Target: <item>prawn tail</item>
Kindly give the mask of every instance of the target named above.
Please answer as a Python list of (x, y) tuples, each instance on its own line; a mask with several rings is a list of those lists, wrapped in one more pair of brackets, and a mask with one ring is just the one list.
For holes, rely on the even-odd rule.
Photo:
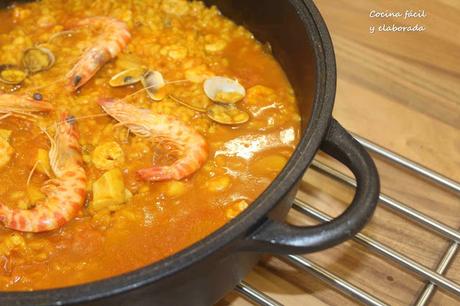
[(22, 232), (32, 232), (36, 233), (50, 231), (58, 228), (68, 222), (66, 215), (58, 211), (54, 211), (46, 207), (29, 209), (11, 208), (1, 203), (0, 204), (0, 222), (7, 228)]
[(5, 205), (1, 203), (0, 204), (0, 223), (5, 224), (6, 220), (8, 219), (8, 215), (10, 215), (10, 212), (9, 212), (11, 209)]
[(202, 164), (188, 158), (183, 158), (183, 159), (176, 161), (173, 165), (169, 166), (157, 166), (145, 169), (141, 169), (137, 171), (138, 175), (143, 179), (149, 181), (158, 181), (169, 180), (173, 179), (176, 180), (180, 180), (187, 177), (191, 175), (199, 169)]
[(162, 166), (164, 167), (154, 167), (138, 170), (137, 173), (141, 178), (142, 179), (146, 181), (161, 181), (174, 179), (178, 180), (182, 178), (176, 178), (177, 175), (175, 175), (174, 171), (171, 171), (171, 167), (167, 166)]
[(17, 214), (16, 211), (19, 209), (13, 209), (2, 203), (0, 203), (0, 221), (5, 227), (13, 230), (22, 231), (29, 231), (27, 227), (27, 222), (26, 218), (22, 216)]

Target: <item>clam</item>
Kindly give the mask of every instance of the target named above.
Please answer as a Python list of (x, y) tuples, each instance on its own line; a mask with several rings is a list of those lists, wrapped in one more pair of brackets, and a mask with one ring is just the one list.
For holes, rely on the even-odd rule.
[(166, 85), (166, 83), (162, 75), (160, 72), (156, 71), (146, 71), (141, 80), (142, 84), (146, 90), (148, 95), (152, 100), (157, 101), (161, 101), (165, 96), (165, 92), (160, 90)]
[(248, 113), (244, 111), (239, 109), (239, 108), (232, 104), (222, 105), (224, 104), (213, 104), (207, 108), (207, 116), (212, 120), (218, 123), (228, 125), (237, 125), (245, 123), (249, 120), (250, 117)]
[(27, 72), (14, 65), (0, 65), (0, 82), (11, 85), (16, 85), (21, 83), (27, 76)]
[(54, 65), (55, 61), (55, 57), (53, 53), (49, 49), (42, 47), (33, 47), (25, 50), (23, 56), (22, 61), (23, 65), (27, 71), (31, 73), (35, 73), (46, 70), (50, 69)]
[(109, 85), (113, 87), (118, 87), (130, 85), (134, 84), (141, 81), (144, 75), (145, 71), (145, 69), (140, 67), (136, 67), (121, 71), (112, 77), (109, 82)]
[(233, 80), (229, 78), (217, 76), (209, 78), (205, 80), (203, 85), (204, 91), (208, 98), (215, 102), (223, 103), (228, 104), (233, 104), (241, 100), (245, 97), (246, 93), (245, 89), (237, 80)]

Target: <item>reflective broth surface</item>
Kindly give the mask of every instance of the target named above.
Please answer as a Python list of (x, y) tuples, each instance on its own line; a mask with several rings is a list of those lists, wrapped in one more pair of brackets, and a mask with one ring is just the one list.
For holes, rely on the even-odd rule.
[[(206, 8), (203, 3), (178, 0), (134, 0), (130, 1), (84, 0), (43, 0), (36, 3), (16, 5), (0, 12), (0, 65), (14, 65), (24, 70), (22, 60), (25, 49), (36, 46), (50, 50), (56, 59), (50, 69), (30, 74), (18, 85), (0, 83), (0, 97), (4, 94), (34, 96), (36, 103), (51, 103), (53, 111), (0, 117), (0, 148), (6, 158), (0, 160), (0, 197), (3, 204), (11, 208), (32, 209), (41, 205), (45, 197), (42, 188), (54, 174), (47, 163), (50, 141), (47, 135), (54, 136), (61, 112), (69, 112), (79, 131), (82, 158), (87, 177), (86, 199), (76, 216), (58, 229), (39, 233), (30, 233), (8, 229), (0, 222), (0, 290), (29, 290), (66, 286), (108, 277), (142, 267), (179, 251), (208, 235), (239, 214), (266, 188), (284, 166), (298, 141), (300, 120), (293, 92), (281, 68), (264, 46), (257, 42), (248, 31), (222, 16), (216, 8)], [(171, 139), (138, 136), (106, 114), (98, 103), (101, 98), (117, 98), (155, 114), (169, 114), (204, 137), (209, 155), (196, 172), (180, 180), (147, 181), (138, 176), (137, 170), (158, 165), (169, 165), (187, 153)], [(72, 26), (90, 16), (111, 16), (125, 23), (132, 37), (126, 47), (104, 66), (85, 84), (75, 91), (68, 91), (66, 76), (83, 53), (109, 34), (98, 28)], [(236, 80), (246, 89), (244, 98), (234, 104), (238, 111), (249, 114), (249, 120), (241, 124), (225, 125), (212, 120), (201, 109), (215, 104), (203, 92), (203, 82), (213, 76), (221, 76)], [(140, 67), (160, 72), (167, 84), (158, 92), (160, 101), (151, 100), (140, 82), (128, 86), (112, 87), (108, 81), (119, 72)]]

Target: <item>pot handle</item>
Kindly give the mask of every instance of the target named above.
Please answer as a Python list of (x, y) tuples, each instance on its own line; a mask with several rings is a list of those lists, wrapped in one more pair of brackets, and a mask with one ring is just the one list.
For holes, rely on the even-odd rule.
[(314, 252), (334, 246), (350, 238), (356, 234), (365, 226), (372, 216), (377, 204), (380, 188), (377, 170), (373, 161), (367, 152), (336, 120), (332, 119), (326, 136), (321, 145), (321, 150), (333, 157), (348, 167), (356, 177), (357, 185), (356, 192), (351, 204), (340, 216), (326, 223), (309, 227), (301, 227), (291, 225), (270, 219), (265, 222), (247, 239), (250, 249), (262, 252), (281, 254), (303, 253)]

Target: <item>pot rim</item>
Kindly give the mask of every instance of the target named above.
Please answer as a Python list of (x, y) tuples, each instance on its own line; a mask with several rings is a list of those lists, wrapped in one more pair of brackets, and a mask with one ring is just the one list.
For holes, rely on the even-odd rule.
[(205, 259), (238, 238), (245, 237), (248, 232), (254, 230), (254, 226), (263, 222), (265, 217), (290, 190), (295, 183), (301, 178), (318, 150), (331, 121), (336, 87), (336, 67), (333, 46), (326, 26), (318, 10), (311, 0), (287, 0), (295, 9), (305, 28), (313, 47), (316, 67), (316, 91), (313, 103), (313, 109), (309, 123), (299, 143), (284, 169), (250, 207), (238, 216), (208, 236), (177, 253), (162, 260), (139, 269), (109, 278), (79, 285), (61, 288), (31, 291), (21, 291), (1, 292), (0, 299), (1, 304), (11, 302), (17, 305), (24, 305), (44, 303), (51, 304), (81, 303), (123, 293), (166, 278)]

